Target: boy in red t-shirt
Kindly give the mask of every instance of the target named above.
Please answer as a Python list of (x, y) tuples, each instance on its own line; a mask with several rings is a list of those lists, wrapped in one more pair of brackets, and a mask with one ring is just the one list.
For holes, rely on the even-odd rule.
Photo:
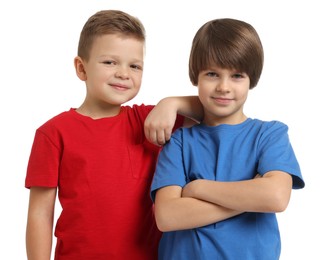
[[(101, 260), (106, 259), (157, 259), (157, 250), (160, 234), (155, 224), (152, 203), (149, 196), (150, 185), (160, 147), (147, 142), (144, 132), (150, 141), (161, 145), (169, 139), (173, 126), (178, 127), (183, 126), (184, 118), (175, 114), (183, 114), (189, 118), (201, 114), (201, 107), (197, 97), (182, 97), (164, 98), (156, 107), (143, 105), (123, 106), (123, 104), (136, 96), (140, 88), (142, 79), (145, 37), (144, 27), (138, 19), (120, 11), (112, 10), (99, 11), (89, 18), (82, 30), (78, 48), (78, 55), (74, 61), (77, 76), (86, 83), (86, 98), (80, 107), (63, 112), (49, 120), (37, 129), (28, 164), (25, 186), (30, 189), (30, 196), (27, 226), (26, 243), (28, 259), (49, 259), (51, 255), (54, 209), (57, 191), (62, 211), (55, 228), (55, 234), (57, 241), (55, 252), (55, 259)], [(152, 109), (153, 111), (145, 123), (145, 120)]]

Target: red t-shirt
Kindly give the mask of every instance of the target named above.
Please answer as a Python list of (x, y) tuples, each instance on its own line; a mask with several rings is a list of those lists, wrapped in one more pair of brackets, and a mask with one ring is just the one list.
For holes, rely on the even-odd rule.
[[(56, 116), (37, 129), (29, 160), (25, 185), (28, 188), (33, 186), (58, 187), (58, 197), (62, 207), (62, 211), (55, 228), (55, 234), (57, 240), (55, 259), (99, 260), (120, 259), (140, 259), (144, 260), (157, 259), (157, 251), (159, 240), (161, 235), (156, 226), (153, 213), (153, 205), (149, 195), (150, 186), (160, 148), (148, 142), (144, 135), (144, 120), (154, 106), (134, 105), (133, 107), (123, 106), (118, 116), (95, 120), (79, 114), (73, 109)], [(176, 123), (176, 128), (183, 124), (183, 117), (179, 117)]]

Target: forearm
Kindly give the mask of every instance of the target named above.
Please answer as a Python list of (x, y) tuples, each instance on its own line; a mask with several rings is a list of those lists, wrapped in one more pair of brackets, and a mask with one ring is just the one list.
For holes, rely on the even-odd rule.
[(196, 122), (200, 122), (203, 118), (203, 114), (204, 114), (202, 105), (198, 97), (199, 96), (174, 96), (170, 97), (167, 97), (160, 100), (157, 106), (166, 106), (169, 111), (173, 110), (175, 114), (179, 114), (191, 119), (195, 120)]
[(27, 260), (49, 260), (51, 256), (52, 244), (52, 235), (53, 237), (52, 229), (53, 223), (49, 220), (44, 220), (34, 216), (29, 215), (28, 219), (26, 235), (26, 242)]
[(175, 194), (172, 186), (161, 189), (157, 193), (155, 204), (155, 210), (156, 222), (159, 229), (164, 232), (177, 230), (190, 229), (199, 227), (215, 223), (237, 215), (241, 213), (237, 211), (228, 209), (218, 205), (204, 201), (192, 198), (185, 198), (181, 197), (181, 190), (177, 190), (178, 194), (169, 198), (169, 194)]
[(249, 180), (233, 182), (223, 182), (204, 180), (197, 180), (187, 185), (184, 190), (185, 196), (191, 197), (206, 201), (228, 208), (239, 211), (258, 212), (280, 212), (285, 210), (289, 202), (292, 185), (291, 176), (288, 174), (280, 172), (271, 172), (266, 174), (266, 176)]
[(53, 229), (54, 209), (56, 193), (56, 188), (50, 188), (32, 187), (30, 190), (30, 194), (28, 214), (27, 222), (26, 235), (26, 248), (27, 256), (28, 260), (49, 260), (51, 255), (52, 245)]

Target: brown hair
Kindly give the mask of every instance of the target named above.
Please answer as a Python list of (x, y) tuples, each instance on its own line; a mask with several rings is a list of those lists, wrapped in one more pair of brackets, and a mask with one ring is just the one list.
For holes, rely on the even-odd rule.
[(213, 65), (219, 66), (223, 68), (239, 70), (249, 75), (250, 81), (250, 89), (254, 88), (258, 83), (262, 70), (264, 57), (263, 48), (258, 34), (254, 28), (248, 23), (238, 20), (228, 18), (212, 20), (204, 24), (197, 32), (193, 40), (192, 45), (189, 62), (189, 76), (192, 83), (195, 87), (198, 83), (198, 76), (199, 72)]
[(103, 35), (110, 34), (119, 34), (128, 37), (132, 37), (145, 42), (145, 29), (143, 25), (139, 19), (128, 14), (122, 11), (116, 10), (103, 10), (96, 13), (89, 18), (83, 27), (80, 36), (78, 47), (78, 55), (83, 59), (88, 60), (91, 48), (95, 38)]

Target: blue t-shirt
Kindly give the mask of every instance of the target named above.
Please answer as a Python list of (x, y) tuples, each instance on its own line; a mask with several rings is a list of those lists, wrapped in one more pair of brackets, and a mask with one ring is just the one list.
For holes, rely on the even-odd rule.
[[(258, 173), (262, 175), (273, 170), (283, 171), (292, 175), (294, 189), (304, 188), (304, 184), (299, 165), (289, 140), (288, 133), (288, 126), (278, 121), (265, 122), (260, 120), (247, 118), (243, 123), (236, 125), (221, 125), (212, 127), (202, 124), (187, 128), (178, 129), (173, 135), (170, 141), (162, 150), (159, 156), (156, 170), (151, 189), (151, 196), (154, 201), (156, 189), (171, 185), (185, 186), (189, 182), (196, 179), (204, 179), (220, 181), (236, 181), (252, 179)], [(244, 213), (235, 217), (203, 227), (186, 230), (167, 232), (163, 234), (159, 247), (159, 259), (185, 260), (192, 259), (218, 259), (237, 260), (241, 259), (250, 260), (274, 260), (279, 259), (281, 245), (278, 225), (275, 213)]]

